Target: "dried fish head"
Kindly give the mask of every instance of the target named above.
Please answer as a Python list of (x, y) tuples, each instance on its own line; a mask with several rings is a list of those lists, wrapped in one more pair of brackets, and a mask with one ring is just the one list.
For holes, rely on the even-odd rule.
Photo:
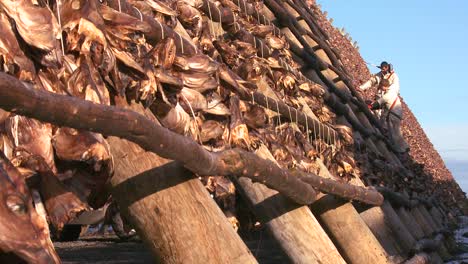
[(260, 128), (265, 126), (268, 122), (268, 116), (267, 116), (264, 108), (257, 105), (250, 105), (249, 109), (244, 114), (243, 118), (248, 127), (253, 128)]
[(225, 42), (216, 40), (217, 41), (212, 41), (212, 43), (221, 56), (224, 63), (225, 62), (228, 66), (233, 67), (237, 66), (239, 63), (240, 58), (239, 53), (236, 48), (231, 46)]
[(2, 36), (0, 39), (0, 58), (4, 57), (3, 58), (1, 64), (6, 65), (6, 68), (10, 74), (17, 76), (20, 80), (27, 81), (33, 81), (35, 73), (35, 68), (32, 62), (24, 53), (21, 49), (14, 32), (10, 22), (7, 16), (2, 12), (0, 12), (0, 35)]
[(271, 25), (264, 25), (258, 24), (256, 25), (250, 29), (250, 32), (255, 36), (263, 39), (264, 38), (268, 37), (266, 36), (273, 32), (273, 26)]
[(202, 123), (200, 130), (201, 130), (200, 135), (200, 140), (204, 143), (205, 143), (211, 140), (216, 140), (221, 138), (225, 130), (225, 126), (221, 124), (221, 123), (214, 120), (208, 120)]
[(62, 160), (67, 161), (78, 161), (85, 162), (92, 165), (95, 171), (99, 171), (106, 165), (110, 163), (111, 157), (109, 146), (103, 137), (99, 134), (87, 131), (80, 131), (75, 129), (63, 127), (63, 128), (58, 128), (54, 135), (52, 141), (57, 157)]
[(164, 38), (166, 39), (160, 41), (155, 47), (152, 52), (154, 60), (154, 65), (156, 66), (160, 66), (161, 68), (166, 70), (172, 67), (176, 59), (176, 49), (175, 40), (170, 37)]
[(194, 112), (203, 111), (207, 109), (208, 108), (208, 104), (206, 98), (199, 92), (195, 90), (186, 88), (184, 88), (178, 93), (179, 101), (183, 109), (188, 113), (192, 111)]
[(284, 39), (276, 36), (272, 34), (268, 34), (265, 39), (268, 46), (273, 49), (280, 50), (285, 48), (286, 47), (286, 43)]
[(182, 78), (184, 85), (184, 87), (196, 90), (202, 93), (207, 91), (216, 89), (218, 87), (218, 83), (217, 79), (208, 74), (202, 73), (181, 73), (180, 76)]
[(207, 56), (203, 54), (195, 54), (194, 56), (182, 58), (178, 57), (178, 58), (175, 62), (175, 64), (179, 69), (185, 73), (202, 73), (208, 75), (213, 75), (218, 69), (218, 63), (215, 62)]
[(208, 105), (206, 110), (204, 111), (207, 113), (211, 114), (224, 116), (225, 115), (230, 115), (231, 113), (228, 107), (222, 102), (223, 100), (219, 94), (215, 92), (213, 92), (207, 96)]
[(352, 129), (350, 127), (342, 125), (335, 125), (334, 128), (337, 131), (340, 138), (346, 146), (347, 145), (352, 145), (354, 142)]
[[(0, 152), (0, 245), (0, 251), (3, 253), (11, 253), (15, 255), (19, 258), (30, 263), (37, 263), (41, 264), (52, 263), (60, 263), (60, 259), (55, 251), (52, 243), (50, 239), (47, 223), (36, 211), (33, 206), (32, 198), (22, 176), (18, 171), (8, 160), (2, 152)], [(14, 260), (10, 259), (12, 262), (17, 263), (18, 259)]]
[(56, 47), (56, 40), (58, 39), (61, 32), (57, 21), (51, 10), (47, 7), (42, 7), (34, 5), (32, 0), (17, 1), (13, 0), (1, 0), (0, 5), (9, 17), (14, 20), (19, 34), (29, 45), (45, 51), (50, 51)]
[(179, 20), (186, 29), (187, 30), (192, 32), (192, 38), (195, 37), (200, 37), (202, 30), (203, 25), (203, 21), (201, 13), (195, 8), (188, 4), (184, 1), (177, 1), (178, 18)]
[[(178, 102), (175, 107), (170, 108), (168, 111), (166, 110), (159, 111), (155, 113), (163, 126), (177, 133), (185, 135), (188, 133), (190, 126), (191, 119), (189, 114), (185, 112)], [(156, 108), (157, 106), (163, 104), (156, 104)]]
[(311, 93), (313, 96), (318, 97), (323, 97), (324, 93), (325, 95), (325, 91), (324, 88), (320, 85), (315, 83), (305, 82), (301, 84), (300, 83), (299, 88), (300, 90)]

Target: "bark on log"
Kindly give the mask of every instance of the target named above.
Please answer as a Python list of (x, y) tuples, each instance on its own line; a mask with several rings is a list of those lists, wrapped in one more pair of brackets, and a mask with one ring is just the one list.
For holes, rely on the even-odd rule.
[(385, 201), (381, 207), (383, 210), (388, 224), (390, 228), (393, 232), (393, 234), (397, 239), (399, 241), (400, 245), (406, 254), (410, 252), (417, 240), (412, 236), (410, 232), (407, 228), (403, 223), (389, 202)]
[[(270, 161), (258, 158), (255, 154), (236, 149), (215, 153), (209, 152), (192, 140), (188, 138), (172, 132), (158, 125), (135, 112), (110, 106), (98, 105), (72, 97), (55, 94), (43, 91), (29, 89), (16, 79), (5, 74), (0, 74), (0, 106), (9, 111), (59, 125), (81, 129), (87, 129), (107, 135), (113, 135), (125, 138), (138, 144), (145, 149), (150, 150), (164, 158), (178, 160), (188, 169), (200, 175), (212, 175), (241, 176), (248, 177), (280, 192), (299, 204), (311, 204), (315, 199), (315, 192), (312, 187), (344, 197), (378, 205), (383, 202), (383, 197), (376, 191), (365, 189), (359, 191), (354, 187), (333, 181), (322, 181), (320, 176), (296, 172), (301, 178), (295, 177), (287, 171), (280, 168)], [(318, 186), (306, 184), (305, 180), (312, 182)]]
[(386, 201), (390, 202), (390, 204), (396, 208), (405, 207), (410, 208), (408, 207), (412, 207), (413, 203), (404, 195), (400, 193), (395, 192), (385, 187), (379, 186), (375, 188), (383, 195)]
[(129, 219), (154, 256), (156, 262), (169, 263), (256, 263), (255, 259), (199, 181), (191, 177), (192, 173), (175, 162), (169, 162), (150, 152), (146, 152), (133, 143), (111, 136), (109, 140), (114, 157), (116, 171), (111, 181), (113, 197), (117, 200), (125, 218)]
[(387, 253), (395, 262), (395, 258), (399, 257), (401, 258), (405, 256), (405, 252), (400, 246), (398, 242), (393, 235), (388, 227), (384, 214), (382, 212), (378, 212), (372, 211), (372, 207), (368, 210), (365, 210), (359, 213), (361, 217), (380, 243)]
[(405, 226), (406, 226), (408, 230), (416, 240), (420, 240), (424, 237), (424, 233), (421, 228), (415, 221), (413, 217), (404, 207), (401, 207), (397, 209), (397, 213), (400, 218)]
[(424, 234), (424, 236), (428, 237), (431, 236), (433, 231), (430, 226), (425, 219), (425, 218), (422, 214), (416, 206), (416, 208), (409, 209), (412, 216), (413, 216), (416, 222), (420, 227)]
[(434, 232), (438, 232), (442, 230), (438, 229), (436, 224), (432, 218), (432, 217), (429, 213), (424, 205), (420, 204), (418, 207), (418, 208), (422, 214), (425, 218), (427, 222), (430, 226), (433, 231)]
[[(198, 179), (194, 179), (193, 173), (184, 168), (180, 163), (161, 158), (153, 153), (144, 151), (137, 145), (126, 140), (115, 137), (108, 137), (115, 164), (115, 172), (110, 182), (114, 199), (116, 199), (125, 218), (130, 220), (158, 262), (169, 263), (255, 263), (257, 262)], [(143, 106), (132, 106), (133, 110), (143, 113)], [(155, 119), (148, 110), (145, 114), (148, 118)]]
[[(389, 263), (386, 253), (379, 242), (366, 225), (352, 204), (336, 198), (330, 195), (325, 195), (311, 206), (312, 211), (318, 218), (320, 222), (332, 240), (338, 248), (341, 254), (348, 263)], [(320, 176), (327, 178), (333, 178), (324, 165), (318, 158), (317, 162), (320, 167)], [(362, 250), (364, 247), (366, 250)]]
[[(293, 263), (345, 263), (338, 251), (307, 206), (299, 206), (291, 202), (276, 191), (269, 189), (263, 185), (258, 183), (253, 183), (249, 178), (241, 177), (234, 181), (243, 188), (239, 189), (242, 195), (247, 198), (259, 220), (267, 226), (270, 232), (275, 238)], [(261, 157), (267, 159), (274, 160), (271, 154), (265, 146), (261, 146), (256, 153)]]
[(316, 201), (312, 206), (313, 213), (319, 216), (320, 222), (337, 246), (342, 255), (347, 262), (358, 264), (391, 263), (379, 242), (375, 237), (361, 218), (353, 206), (345, 201), (329, 195), (325, 195)]

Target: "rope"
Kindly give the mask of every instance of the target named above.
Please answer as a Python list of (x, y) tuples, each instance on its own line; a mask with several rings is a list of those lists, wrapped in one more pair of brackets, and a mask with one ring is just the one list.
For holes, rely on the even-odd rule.
[(298, 124), (298, 113), (296, 108), (293, 109), (295, 109), (296, 117), (296, 124)]
[(245, 1), (243, 1), (244, 5), (244, 11), (246, 15), (248, 21), (250, 16), (248, 15), (247, 8), (247, 2)]
[(15, 146), (18, 147), (19, 145), (19, 138), (18, 140), (19, 135), (18, 130), (19, 116), (17, 115), (14, 117), (13, 132), (15, 136), (14, 141), (15, 142)]
[(140, 16), (140, 20), (143, 21), (143, 16), (140, 10), (134, 6), (131, 6), (135, 9), (136, 9)]
[(121, 10), (121, 0), (118, 0), (118, 1), (119, 12), (123, 12)]
[(288, 107), (289, 118), (290, 122), (293, 122), (291, 114), (290, 108), (288, 105), (287, 109)]
[[(276, 101), (275, 99), (278, 115), (279, 113), (278, 117), (278, 121), (280, 128), (282, 124), (281, 119), (281, 114), (279, 110), (279, 107), (277, 99)], [(281, 129), (280, 132), (281, 134)]]
[(263, 43), (262, 43), (261, 39), (259, 39), (260, 43), (261, 50), (261, 54), (262, 58), (265, 58), (264, 55)]
[[(236, 18), (236, 14), (233, 13), (234, 25), (234, 30), (237, 31), (238, 31), (236, 28), (236, 23), (237, 25)], [(240, 27), (238, 24), (239, 29), (240, 31)]]
[(306, 124), (306, 136), (309, 142), (310, 142), (309, 135), (308, 121), (307, 117), (305, 113), (303, 113), (305, 118)]
[(60, 40), (62, 51), (62, 55), (65, 56), (64, 45), (63, 37), (62, 32), (61, 15), (60, 9), (61, 1), (59, 0), (57, 2), (57, 13), (58, 21), (60, 28)]
[[(266, 107), (269, 111), (270, 109), (269, 110), (269, 105), (268, 98), (265, 96), (267, 95), (264, 95), (266, 102)], [(271, 123), (271, 118), (269, 114), (267, 114), (268, 118), (268, 122)], [(275, 128), (275, 132), (276, 134), (276, 130)]]
[(313, 129), (314, 131), (312, 135), (313, 136), (313, 140), (316, 140), (317, 138), (316, 134), (316, 130), (315, 126), (316, 124), (315, 123), (317, 122), (313, 122)]
[(164, 40), (165, 36), (164, 33), (164, 29), (161, 22), (157, 19), (155, 19), (158, 23), (161, 29), (161, 41)]
[(180, 40), (181, 46), (182, 56), (184, 53), (184, 44), (182, 36), (178, 33), (176, 31), (176, 33), (178, 36)]
[[(217, 8), (220, 21), (219, 23), (222, 25), (222, 19), (221, 10), (218, 8)], [(234, 17), (234, 14), (233, 15)]]
[(336, 142), (336, 131), (334, 131), (333, 136), (333, 143), (335, 146)]
[(254, 92), (251, 92), (252, 100), (252, 104), (255, 104)]
[(207, 3), (209, 14), (210, 21), (209, 21), (211, 28), (212, 32), (209, 32), (213, 34), (211, 35), (216, 38), (215, 34), (216, 34), (215, 32), (213, 23), (212, 18), (211, 10), (210, 5), (208, 0)]
[[(320, 140), (317, 140), (319, 152), (319, 153), (323, 152), (321, 150), (321, 146), (320, 142), (321, 144)], [(321, 133), (321, 129), (320, 129), (322, 124), (319, 124), (319, 139), (323, 138), (322, 137)]]
[[(196, 116), (190, 102), (188, 100), (183, 93), (180, 93), (184, 100), (188, 105), (192, 114), (193, 118), (194, 118), (194, 122), (196, 122)], [(200, 132), (197, 124), (197, 133), (198, 133), (197, 137), (200, 143), (201, 145), (202, 143), (201, 139), (198, 135), (200, 134)]]

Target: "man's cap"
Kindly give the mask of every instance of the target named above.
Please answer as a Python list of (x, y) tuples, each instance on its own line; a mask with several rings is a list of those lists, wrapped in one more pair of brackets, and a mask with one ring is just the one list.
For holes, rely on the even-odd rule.
[(380, 66), (376, 66), (379, 68), (385, 67), (385, 66), (389, 67), (389, 63), (385, 61), (381, 62)]

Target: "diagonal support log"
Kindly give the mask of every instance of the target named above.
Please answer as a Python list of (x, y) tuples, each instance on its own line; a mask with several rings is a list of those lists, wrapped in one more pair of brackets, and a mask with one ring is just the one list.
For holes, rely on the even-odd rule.
[[(260, 182), (273, 189), (278, 191), (299, 204), (310, 204), (315, 201), (316, 195), (314, 188), (324, 192), (377, 205), (382, 204), (383, 198), (377, 191), (365, 189), (361, 192), (353, 191), (349, 185), (332, 181), (323, 184), (319, 176), (312, 174), (305, 174), (300, 178), (288, 171), (280, 168), (273, 162), (259, 158), (255, 154), (237, 149), (229, 150), (217, 153), (208, 152), (201, 146), (191, 139), (175, 133), (155, 124), (143, 116), (132, 111), (109, 106), (99, 105), (76, 98), (28, 88), (18, 80), (8, 75), (0, 73), (0, 107), (9, 111), (59, 125), (81, 129), (86, 129), (108, 135), (113, 135), (127, 139), (138, 144), (143, 148), (158, 154), (162, 157), (179, 161), (188, 169), (200, 175), (221, 175), (250, 178), (255, 182)], [(355, 197), (349, 197), (349, 193), (359, 195)], [(306, 184), (305, 179), (309, 180), (312, 184)], [(318, 179), (318, 185), (314, 186)], [(368, 197), (373, 197), (372, 201)]]

